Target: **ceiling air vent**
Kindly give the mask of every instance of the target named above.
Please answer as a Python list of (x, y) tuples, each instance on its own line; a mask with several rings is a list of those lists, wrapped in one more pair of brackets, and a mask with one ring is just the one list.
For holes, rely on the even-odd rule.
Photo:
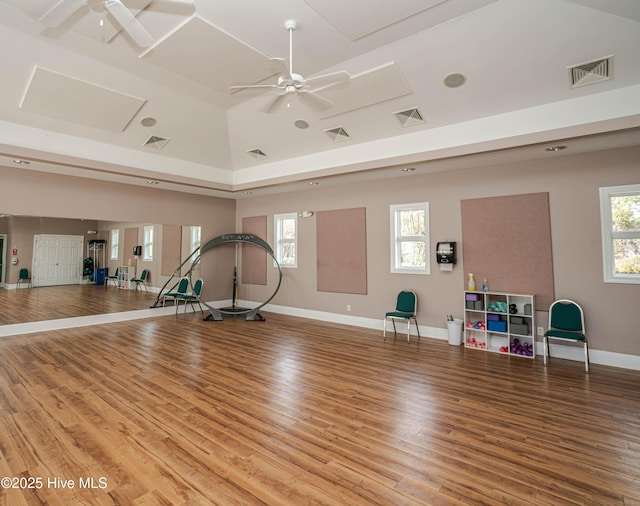
[(144, 146), (148, 146), (157, 148), (158, 149), (162, 149), (169, 141), (169, 139), (156, 136), (151, 136), (144, 144)]
[(394, 113), (400, 122), (403, 127), (419, 124), (425, 122), (420, 112), (417, 108), (413, 108), (407, 110), (396, 112)]
[(577, 65), (569, 67), (569, 74), (571, 87), (574, 88), (610, 79), (612, 74), (613, 66), (613, 56), (594, 60)]
[(334, 128), (325, 130), (325, 132), (334, 142), (338, 142), (345, 141), (351, 139), (350, 135), (341, 127)]
[(263, 159), (269, 157), (260, 149), (258, 148), (247, 151), (247, 153), (257, 160)]

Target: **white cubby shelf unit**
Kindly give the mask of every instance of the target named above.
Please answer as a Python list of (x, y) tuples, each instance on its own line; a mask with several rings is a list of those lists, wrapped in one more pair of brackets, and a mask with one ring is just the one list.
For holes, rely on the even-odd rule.
[(517, 294), (498, 292), (464, 291), (464, 343), (465, 347), (535, 359), (535, 320), (534, 295)]

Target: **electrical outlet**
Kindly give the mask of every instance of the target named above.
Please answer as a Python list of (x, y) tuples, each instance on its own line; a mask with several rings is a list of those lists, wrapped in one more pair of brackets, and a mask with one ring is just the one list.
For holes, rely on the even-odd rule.
[(350, 312), (351, 310), (351, 306), (349, 303), (346, 307), (347, 312)]
[(544, 334), (544, 327), (537, 327), (537, 335), (539, 336), (543, 336)]

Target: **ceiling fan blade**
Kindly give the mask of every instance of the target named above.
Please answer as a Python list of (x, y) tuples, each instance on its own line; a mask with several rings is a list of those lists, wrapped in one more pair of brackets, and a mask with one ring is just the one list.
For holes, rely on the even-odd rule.
[(234, 85), (230, 86), (230, 89), (233, 90), (252, 89), (259, 88), (268, 88), (270, 89), (279, 87), (275, 84), (257, 84), (255, 85)]
[(104, 5), (107, 10), (120, 26), (133, 40), (139, 47), (149, 47), (155, 42), (153, 38), (143, 26), (120, 0), (105, 0)]
[(58, 28), (66, 21), (77, 11), (82, 7), (86, 5), (86, 0), (61, 0), (39, 18), (39, 21), (51, 28)]
[(334, 103), (312, 92), (304, 90), (297, 92), (300, 93), (305, 103), (315, 110), (318, 111), (324, 111), (331, 108), (334, 104)]
[(308, 78), (304, 80), (305, 85), (310, 85), (316, 88), (320, 87), (324, 87), (348, 81), (351, 77), (349, 73), (345, 71), (340, 71), (336, 72), (313, 77)]
[(273, 113), (285, 105), (292, 96), (292, 94), (284, 92), (280, 94), (264, 108), (264, 113)]

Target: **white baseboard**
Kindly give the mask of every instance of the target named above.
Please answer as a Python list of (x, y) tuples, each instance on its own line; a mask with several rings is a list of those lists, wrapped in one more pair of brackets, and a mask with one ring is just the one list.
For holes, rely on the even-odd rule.
[[(0, 325), (0, 337), (2, 337), (46, 331), (147, 318), (175, 314), (175, 308), (170, 306), (123, 312), (36, 322), (31, 322), (7, 325)], [(383, 318), (377, 319), (339, 314), (271, 304), (267, 304), (263, 310), (275, 313), (348, 325), (383, 331)], [(640, 371), (640, 356), (589, 349), (590, 363)], [(558, 358), (583, 362), (584, 358), (583, 348), (550, 343), (550, 350), (551, 360)], [(443, 328), (420, 325), (419, 329), (421, 337), (448, 341), (448, 328)], [(229, 299), (222, 301), (213, 301), (206, 303), (213, 308), (226, 307), (232, 303)], [(256, 307), (260, 304), (249, 301), (238, 301), (239, 306), (251, 308)], [(542, 356), (543, 352), (542, 342), (536, 342), (536, 355)], [(406, 334), (406, 327), (398, 327), (398, 336)], [(415, 326), (411, 327), (411, 335), (417, 337)], [(195, 311), (189, 306), (187, 312)]]
[[(352, 316), (269, 304), (264, 309), (271, 312), (338, 323), (347, 325), (351, 325), (373, 329), (383, 330), (383, 318), (376, 319)], [(590, 363), (635, 370), (640, 370), (640, 356), (617, 353), (593, 349), (589, 348)], [(550, 343), (550, 353), (551, 359), (558, 358), (583, 362), (584, 358), (583, 347), (572, 346)], [(421, 337), (448, 340), (448, 328), (443, 328), (419, 325)], [(543, 349), (542, 342), (536, 342), (536, 354), (542, 359)], [(241, 303), (250, 307), (258, 305), (250, 302)], [(412, 327), (412, 335), (416, 336), (415, 327)], [(399, 335), (404, 332), (399, 329)]]

